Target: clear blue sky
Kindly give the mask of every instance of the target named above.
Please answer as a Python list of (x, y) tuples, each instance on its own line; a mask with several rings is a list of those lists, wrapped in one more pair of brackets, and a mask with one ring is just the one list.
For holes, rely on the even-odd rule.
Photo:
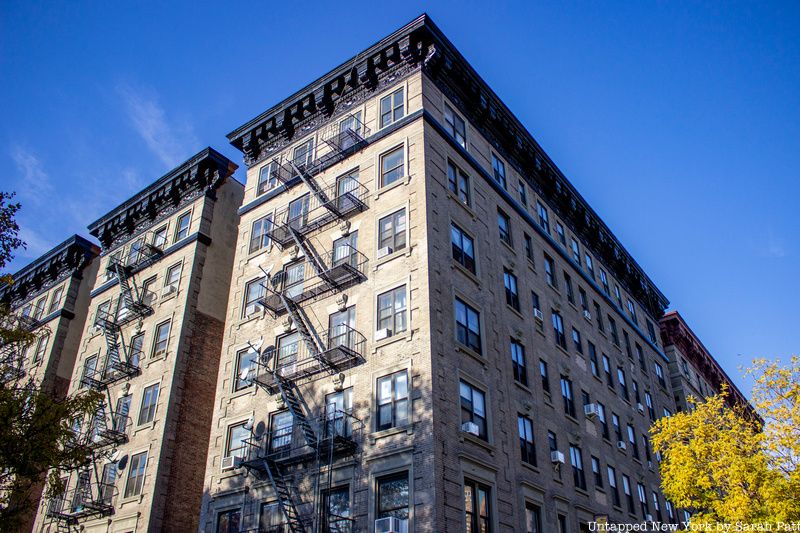
[(202, 147), (212, 145), (239, 163), (241, 154), (226, 143), (225, 134), (426, 10), (479, 72), (523, 122), (641, 264), (739, 384), (750, 390), (736, 369), (756, 356), (785, 357), (800, 350), (800, 224), (795, 206), (800, 189), (800, 3), (577, 2), (573, 3), (525, 2), (487, 7), (476, 2), (395, 2), (392, 9), (379, 9), (377, 2), (275, 3), (214, 2), (170, 2), (168, 8), (145, 2), (38, 2), (5, 0), (0, 6), (0, 96), (3, 112), (0, 127), (0, 189), (17, 191), (24, 206), (19, 219), (29, 248), (11, 265), (15, 270), (73, 232), (84, 233), (87, 224)]

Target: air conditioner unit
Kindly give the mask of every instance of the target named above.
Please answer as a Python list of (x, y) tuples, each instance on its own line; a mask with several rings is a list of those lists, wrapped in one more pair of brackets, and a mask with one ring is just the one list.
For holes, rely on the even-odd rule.
[(627, 448), (627, 446), (625, 442), (621, 440), (619, 441), (617, 441), (617, 445), (618, 449), (622, 450), (626, 450)]
[(233, 456), (223, 457), (221, 464), (221, 470), (224, 471), (233, 469), (237, 468), (241, 466), (242, 460), (240, 457)]
[(535, 319), (540, 322), (543, 322), (544, 318), (544, 316), (541, 310), (537, 308), (534, 308), (533, 312), (534, 316)]
[(177, 292), (177, 286), (173, 285), (167, 285), (162, 289), (161, 294), (162, 297), (165, 297), (169, 295)]
[(586, 417), (595, 418), (598, 414), (598, 407), (597, 405), (593, 403), (589, 403), (589, 404), (584, 405), (584, 413)]
[(382, 328), (384, 329), (377, 330), (375, 334), (375, 340), (377, 341), (382, 340), (391, 336), (392, 332), (391, 329), (387, 328)]
[(551, 463), (556, 464), (564, 464), (565, 462), (565, 457), (563, 453), (559, 451), (555, 450), (557, 451), (551, 451), (550, 457)]
[(641, 413), (644, 413), (644, 407), (642, 403), (637, 403), (637, 407), (636, 405), (637, 410)]
[(648, 460), (648, 468), (653, 468), (653, 465), (652, 460)]
[(473, 422), (465, 422), (461, 424), (461, 431), (472, 434), (472, 435), (479, 436), (480, 432), (479, 426)]
[(583, 311), (583, 315), (587, 320), (591, 320), (592, 317), (591, 314), (588, 309), (584, 309)]
[(377, 257), (380, 258), (385, 256), (391, 254), (393, 250), (392, 248), (387, 246), (387, 247), (380, 248), (377, 253)]
[(647, 514), (646, 517), (646, 521), (651, 522), (652, 522), (653, 518), (651, 514)]
[(408, 533), (408, 520), (400, 519), (393, 517), (388, 517), (375, 520), (375, 525), (374, 529), (375, 533)]
[(279, 372), (283, 376), (289, 376), (294, 375), (297, 371), (297, 363), (292, 363), (290, 364), (286, 364), (280, 367)]

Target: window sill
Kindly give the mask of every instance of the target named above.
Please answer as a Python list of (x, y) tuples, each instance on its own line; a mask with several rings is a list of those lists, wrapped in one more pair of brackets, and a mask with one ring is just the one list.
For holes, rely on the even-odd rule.
[(558, 350), (562, 352), (562, 354), (566, 356), (571, 358), (571, 354), (565, 348), (558, 344), (555, 345), (555, 346)]
[(259, 320), (264, 317), (264, 312), (263, 310), (260, 312), (252, 314), (243, 318), (240, 318), (236, 324), (236, 329), (240, 329), (247, 324), (254, 321)]
[(541, 475), (541, 472), (537, 465), (533, 465), (524, 461), (521, 461), (522, 466), (530, 470), (537, 475)]
[(376, 354), (378, 349), (397, 342), (404, 341), (411, 341), (411, 336), (410, 332), (408, 329), (396, 335), (393, 335), (384, 339), (378, 340), (373, 340), (373, 348), (372, 353)]
[(569, 301), (568, 299), (568, 304), (575, 312), (579, 312), (579, 310), (577, 306), (574, 301)]
[(399, 178), (390, 184), (379, 188), (373, 196), (374, 200), (379, 200), (380, 196), (396, 188), (404, 186), (411, 182), (411, 177), (412, 176), (408, 175), (403, 177)]
[(584, 496), (589, 497), (589, 493), (586, 489), (578, 488), (580, 487), (575, 487), (575, 492)]
[(165, 352), (164, 354), (156, 356), (152, 356), (152, 354), (147, 360), (145, 365), (146, 369), (155, 364), (163, 361), (167, 359), (169, 354), (169, 352)]
[(470, 348), (464, 345), (457, 341), (454, 341), (454, 343), (456, 350), (466, 354), (474, 359), (484, 366), (485, 369), (488, 369), (488, 362), (487, 358)]
[(448, 188), (447, 193), (448, 197), (461, 207), (461, 208), (465, 210), (468, 215), (474, 220), (478, 219), (477, 215), (470, 206), (462, 201), (454, 194)]
[(471, 434), (460, 431), (459, 440), (461, 442), (468, 442), (476, 445), (482, 448), (490, 453), (490, 455), (494, 456), (496, 452), (495, 446), (489, 442)]
[(229, 402), (245, 396), (253, 396), (256, 394), (257, 388), (255, 384), (249, 386), (240, 390), (232, 391), (229, 397)]
[(166, 295), (163, 295), (163, 289), (162, 287), (162, 292), (159, 296), (158, 301), (159, 306), (164, 303), (170, 300), (175, 298), (181, 293), (180, 289), (175, 290)]
[(580, 422), (574, 417), (570, 415), (565, 413), (564, 415), (566, 419), (572, 422), (577, 425), (580, 425)]
[(409, 435), (413, 434), (413, 429), (412, 424), (409, 424), (405, 426), (396, 427), (372, 432), (369, 436), (370, 444), (375, 444), (377, 440), (389, 437), (393, 435), (404, 433), (409, 434)]
[(514, 380), (514, 385), (520, 389), (528, 394), (533, 395), (533, 391), (526, 385), (516, 380)]
[(480, 288), (481, 285), (480, 279), (477, 276), (455, 260), (452, 261), (451, 268), (453, 270), (457, 270), (463, 274)]
[(528, 257), (526, 257), (527, 261), (527, 266), (535, 275), (537, 272), (534, 260)]
[(399, 257), (403, 256), (407, 257), (411, 255), (412, 248), (411, 246), (407, 246), (401, 249), (390, 253), (375, 260), (375, 264), (373, 269), (373, 273), (378, 271), (378, 267)]
[(157, 418), (152, 421), (141, 425), (137, 425), (135, 429), (133, 430), (133, 434), (135, 435), (141, 432), (154, 429), (157, 421)]
[(506, 308), (511, 312), (516, 315), (521, 319), (524, 320), (525, 318), (521, 312), (521, 311), (506, 303)]
[(141, 503), (144, 498), (144, 493), (139, 493), (141, 494), (120, 499), (116, 504), (121, 507), (127, 504), (137, 503)]
[(499, 238), (499, 242), (513, 254), (516, 255), (516, 252), (513, 247), (513, 240), (511, 244), (507, 242), (501, 238)]
[(543, 391), (544, 398), (543, 399), (544, 403), (551, 408), (554, 408), (554, 404), (552, 402), (550, 393)]

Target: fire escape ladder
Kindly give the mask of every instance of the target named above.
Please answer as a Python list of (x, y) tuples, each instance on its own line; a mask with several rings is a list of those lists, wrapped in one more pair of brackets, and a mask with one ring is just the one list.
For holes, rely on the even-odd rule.
[(300, 250), (302, 250), (306, 258), (312, 265), (316, 273), (324, 280), (329, 283), (332, 283), (328, 276), (328, 272), (329, 270), (320, 256), (307, 240), (293, 228), (289, 226), (289, 230), (293, 240)]
[(308, 188), (320, 204), (338, 218), (343, 216), (335, 204), (337, 202), (332, 202), (326, 193), (318, 184), (315, 179), (310, 176), (305, 170), (306, 165), (302, 165), (303, 168), (298, 167), (291, 159), (289, 163), (294, 171)]
[(300, 427), (307, 444), (312, 447), (316, 447), (318, 442), (317, 434), (306, 416), (304, 406), (296, 392), (294, 383), (277, 375), (276, 377), (279, 391), (283, 400), (293, 417), (293, 423), (297, 423)]
[(325, 367), (326, 363), (320, 354), (324, 351), (324, 345), (317, 335), (303, 311), (298, 304), (283, 292), (280, 292), (280, 299), (292, 318), (292, 322), (296, 328), (304, 344), (311, 355)]
[(305, 533), (306, 529), (296, 507), (290, 486), (280, 471), (279, 467), (271, 460), (265, 459), (265, 468), (272, 487), (277, 497), (279, 508), (286, 518), (288, 527), (292, 533)]
[(104, 337), (105, 337), (107, 348), (106, 372), (114, 372), (119, 369), (121, 360), (120, 353), (119, 326), (108, 321), (103, 326)]
[[(126, 267), (119, 261), (114, 261), (109, 266), (113, 271), (117, 278), (121, 288), (122, 296), (125, 308), (132, 310), (139, 301), (138, 295), (138, 291), (135, 287), (135, 284), (132, 288)], [(135, 290), (137, 294), (133, 294)]]

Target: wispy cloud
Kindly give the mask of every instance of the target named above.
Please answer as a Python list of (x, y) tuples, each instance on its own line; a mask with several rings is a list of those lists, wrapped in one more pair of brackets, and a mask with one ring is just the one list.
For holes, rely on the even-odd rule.
[(168, 121), (164, 110), (159, 103), (157, 97), (153, 92), (135, 88), (130, 85), (124, 84), (118, 87), (118, 92), (124, 103), (128, 117), (134, 129), (144, 141), (149, 149), (166, 167), (171, 168), (189, 156), (198, 143), (190, 125), (186, 124), (177, 125)]
[(20, 229), (20, 237), (26, 244), (25, 251), (19, 250), (18, 255), (21, 257), (30, 259), (37, 258), (53, 247), (55, 243), (39, 234), (39, 233), (29, 226), (22, 225)]
[(19, 197), (27, 203), (31, 203), (35, 205), (41, 205), (47, 202), (53, 190), (53, 186), (41, 160), (34, 152), (20, 145), (13, 145), (10, 154), (18, 169), (20, 174), (20, 178), (16, 184), (16, 191)]

